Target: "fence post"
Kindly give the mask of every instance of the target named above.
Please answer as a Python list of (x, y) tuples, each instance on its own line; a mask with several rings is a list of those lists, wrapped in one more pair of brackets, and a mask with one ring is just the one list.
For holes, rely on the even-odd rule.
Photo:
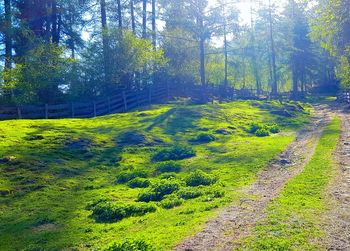
[(22, 114), (21, 110), (19, 106), (17, 106), (17, 111), (18, 119), (22, 119)]
[(75, 113), (74, 104), (72, 101), (71, 106), (71, 110), (72, 118), (75, 118)]
[(94, 100), (93, 105), (93, 109), (94, 117), (98, 116), (97, 115), (96, 107), (96, 103)]
[(110, 98), (108, 97), (107, 103), (108, 105), (108, 114), (112, 113), (111, 112)]
[(128, 109), (127, 106), (127, 101), (125, 91), (122, 92), (124, 106), (124, 110), (126, 113)]
[(150, 85), (148, 91), (149, 91), (148, 95), (149, 93), (149, 103), (151, 106), (152, 102), (152, 96), (151, 87)]
[(166, 95), (167, 95), (166, 99), (166, 103), (169, 103), (170, 99), (170, 89), (168, 81), (167, 83), (167, 87), (166, 85), (167, 91), (166, 89), (167, 93)]
[(48, 119), (49, 116), (48, 111), (48, 104), (45, 104), (45, 119)]

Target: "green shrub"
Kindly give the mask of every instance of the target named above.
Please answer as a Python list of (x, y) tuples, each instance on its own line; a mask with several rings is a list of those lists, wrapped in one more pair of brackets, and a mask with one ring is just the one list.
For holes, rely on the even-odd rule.
[(205, 133), (202, 133), (200, 134), (196, 137), (190, 140), (190, 142), (199, 143), (208, 143), (216, 140), (216, 137), (214, 135)]
[(278, 125), (276, 124), (272, 124), (268, 126), (269, 131), (274, 134), (281, 132), (280, 131), (280, 129)]
[(92, 217), (98, 222), (114, 222), (119, 221), (125, 218), (133, 216), (141, 216), (151, 212), (155, 212), (157, 208), (153, 205), (145, 203), (122, 204), (118, 203), (110, 202), (101, 202), (95, 204), (92, 208), (93, 214), (92, 212)]
[(185, 180), (186, 185), (189, 186), (193, 187), (194, 186), (201, 186), (199, 185), (207, 186), (215, 183), (216, 181), (216, 179), (210, 175), (200, 170), (195, 170), (197, 171), (193, 172), (186, 177)]
[(147, 179), (136, 177), (138, 178), (135, 178), (129, 181), (127, 184), (130, 188), (145, 188), (150, 186), (151, 182)]
[(270, 134), (269, 130), (268, 130), (264, 128), (262, 129), (260, 129), (255, 132), (255, 135), (259, 137), (265, 137), (270, 135)]
[(152, 158), (153, 161), (163, 161), (176, 160), (180, 160), (193, 157), (195, 154), (194, 150), (191, 147), (187, 146), (182, 146), (179, 145), (161, 150), (155, 154)]
[(157, 166), (157, 171), (162, 173), (166, 172), (170, 172), (177, 173), (181, 171), (181, 165), (178, 163), (174, 161), (169, 161), (161, 163)]
[(120, 173), (117, 178), (117, 183), (123, 184), (126, 183), (131, 180), (137, 178), (145, 178), (147, 177), (147, 173), (145, 171), (141, 170), (135, 170), (131, 171), (125, 171)]
[(179, 190), (180, 186), (179, 182), (175, 180), (167, 179), (169, 180), (162, 180), (156, 184), (154, 184), (150, 190), (140, 194), (138, 198), (138, 201), (148, 202), (151, 201), (161, 201), (165, 195), (168, 195), (173, 193)]
[(254, 123), (251, 123), (249, 127), (248, 132), (251, 133), (255, 134), (258, 130), (265, 128), (265, 125), (261, 123), (256, 122), (252, 122)]
[(177, 207), (183, 204), (184, 200), (178, 197), (174, 194), (170, 194), (172, 195), (165, 196), (163, 200), (161, 202), (161, 206), (166, 209), (170, 209), (176, 207)]
[(198, 189), (197, 189), (193, 187), (184, 187), (179, 190), (178, 193), (177, 193), (180, 198), (187, 200), (196, 198), (201, 196), (202, 194), (203, 196), (203, 192)]
[(143, 241), (126, 241), (123, 243), (115, 243), (106, 249), (104, 250), (107, 251), (152, 251), (154, 250), (147, 242)]
[(281, 132), (280, 131), (280, 129), (278, 125), (276, 124), (272, 124), (268, 125), (254, 122), (255, 123), (250, 124), (250, 126), (248, 130), (249, 133), (252, 133), (256, 135), (257, 136), (262, 137), (269, 136), (271, 132), (273, 134)]

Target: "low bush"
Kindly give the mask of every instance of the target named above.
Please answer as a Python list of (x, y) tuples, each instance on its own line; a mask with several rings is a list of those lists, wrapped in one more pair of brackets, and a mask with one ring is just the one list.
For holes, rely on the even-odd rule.
[(180, 198), (174, 194), (170, 194), (172, 195), (165, 196), (161, 203), (160, 203), (162, 207), (166, 209), (170, 209), (176, 207), (177, 207), (183, 204), (184, 200)]
[(146, 203), (123, 204), (111, 202), (101, 202), (95, 204), (92, 208), (93, 214), (92, 212), (92, 217), (98, 222), (114, 222), (119, 221), (125, 218), (133, 216), (141, 216), (151, 212), (155, 212), (156, 208), (154, 205)]
[(179, 190), (180, 186), (179, 182), (173, 179), (170, 179), (166, 180), (162, 180), (156, 184), (154, 184), (150, 190), (140, 194), (138, 198), (138, 201), (148, 202), (151, 201), (161, 201), (164, 197), (165, 196), (173, 193)]
[(257, 123), (255, 122), (251, 124), (250, 125), (247, 131), (250, 133), (254, 134), (259, 137), (262, 137), (269, 136), (271, 132), (272, 133), (274, 134), (280, 132), (280, 129), (278, 125), (276, 124), (267, 124)]
[(266, 129), (258, 129), (255, 133), (256, 136), (261, 137), (265, 137), (270, 135), (270, 132)]
[(125, 171), (120, 173), (117, 178), (117, 183), (123, 184), (128, 182), (133, 179), (138, 178), (145, 178), (147, 177), (147, 173), (143, 170), (134, 170), (132, 171)]
[(135, 178), (129, 181), (127, 184), (130, 188), (145, 188), (149, 187), (151, 183), (148, 179), (142, 178), (136, 177), (138, 178)]
[(193, 187), (184, 187), (179, 190), (178, 193), (177, 193), (180, 198), (187, 200), (196, 198), (201, 196), (202, 194), (203, 196), (203, 192), (198, 189), (197, 189)]
[(195, 170), (197, 171), (193, 172), (186, 177), (185, 180), (186, 185), (189, 186), (193, 187), (196, 186), (202, 186), (200, 185), (206, 186), (214, 184), (216, 181), (216, 180), (213, 176), (206, 173), (200, 170)]
[(197, 143), (208, 143), (216, 140), (216, 137), (214, 135), (205, 133), (202, 133), (200, 134), (196, 137), (190, 140), (190, 142)]
[(160, 163), (157, 167), (157, 171), (161, 173), (170, 172), (177, 173), (181, 171), (181, 165), (178, 163), (174, 161), (168, 161), (166, 162)]
[(115, 243), (106, 249), (104, 250), (107, 251), (154, 251), (154, 250), (147, 242), (143, 241), (126, 241), (123, 243)]
[(193, 157), (195, 154), (194, 150), (191, 147), (187, 146), (178, 145), (172, 147), (161, 150), (155, 154), (152, 158), (153, 161), (165, 161), (176, 160), (180, 160)]

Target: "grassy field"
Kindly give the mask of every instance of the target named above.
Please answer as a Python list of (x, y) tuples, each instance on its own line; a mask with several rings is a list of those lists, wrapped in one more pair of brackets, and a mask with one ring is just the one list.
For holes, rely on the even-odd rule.
[(321, 216), (327, 210), (324, 192), (330, 179), (333, 167), (332, 156), (337, 144), (340, 134), (341, 123), (339, 118), (335, 118), (332, 122), (325, 130), (319, 142), (315, 152), (311, 160), (306, 166), (303, 172), (290, 180), (283, 190), (280, 196), (271, 203), (267, 209), (267, 219), (259, 223), (255, 228), (253, 235), (246, 240), (243, 250), (323, 250), (320, 239), (324, 236), (321, 224)]
[[(89, 119), (81, 119), (0, 121), (0, 250), (103, 250), (115, 243), (124, 243), (124, 247), (130, 244), (153, 248), (157, 250), (168, 250), (185, 237), (201, 229), (205, 221), (221, 208), (240, 197), (240, 188), (253, 182), (257, 172), (286, 147), (294, 138), (295, 132), (306, 124), (309, 118), (309, 108), (302, 109), (301, 105), (294, 103), (238, 101), (233, 103), (190, 106), (171, 105), (156, 106), (149, 110)], [(334, 145), (322, 148), (329, 136), (326, 132), (317, 151), (320, 155)], [(282, 203), (289, 205), (288, 198), (281, 197), (271, 207), (278, 207)], [(337, 132), (338, 121), (328, 131)], [(290, 188), (286, 188), (285, 196), (296, 186), (291, 183)], [(317, 164), (310, 164), (309, 169), (317, 168)], [(112, 250), (121, 250), (116, 244)], [(295, 221), (296, 225), (305, 224)]]

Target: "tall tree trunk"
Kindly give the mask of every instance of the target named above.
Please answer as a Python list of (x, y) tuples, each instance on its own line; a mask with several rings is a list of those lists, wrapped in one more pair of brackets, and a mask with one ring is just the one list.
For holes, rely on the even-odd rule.
[(259, 68), (256, 59), (256, 48), (255, 43), (256, 45), (255, 38), (255, 33), (253, 15), (253, 0), (250, 1), (251, 5), (250, 11), (251, 23), (251, 35), (252, 53), (252, 63), (254, 78), (255, 78), (257, 95), (259, 96), (261, 93), (261, 81)]
[(147, 0), (143, 0), (142, 17), (142, 38), (146, 39), (147, 37)]
[(228, 86), (228, 48), (227, 37), (226, 26), (226, 22), (225, 20), (224, 29), (224, 90), (225, 92)]
[(51, 31), (52, 42), (58, 44), (59, 42), (59, 25), (57, 9), (57, 4), (56, 0), (52, 0), (52, 15), (51, 13), (52, 19), (52, 33)]
[(206, 81), (205, 64), (205, 38), (203, 32), (204, 34), (204, 25), (203, 18), (200, 13), (199, 15), (198, 13), (197, 21), (200, 33), (199, 41), (200, 59), (200, 74), (201, 84), (203, 87), (206, 86)]
[(156, 0), (152, 0), (152, 41), (154, 49), (155, 51), (156, 49), (157, 43), (156, 38), (157, 40), (156, 31)]
[[(296, 52), (295, 51), (292, 55), (291, 61), (292, 79), (292, 97), (293, 99), (297, 99), (299, 95), (299, 91), (298, 84), (299, 83), (298, 72), (297, 59), (295, 55)], [(295, 49), (296, 45), (296, 42), (294, 36), (296, 22), (295, 21), (295, 2), (294, 0), (290, 0), (290, 3), (292, 7), (291, 19), (292, 27), (292, 40), (293, 46)]]
[(135, 17), (134, 1), (135, 0), (130, 0), (130, 10), (131, 20), (131, 24), (132, 30), (135, 35), (136, 32)]
[(121, 30), (123, 27), (122, 13), (122, 9), (121, 2), (120, 0), (117, 0), (117, 4), (118, 20), (118, 26)]
[(104, 63), (105, 83), (108, 87), (111, 83), (110, 82), (109, 60), (109, 55), (108, 50), (109, 52), (108, 35), (107, 19), (106, 10), (106, 5), (105, 0), (100, 0), (101, 18), (102, 31), (103, 49)]
[(11, 30), (12, 26), (11, 17), (12, 16), (11, 11), (11, 0), (6, 0), (4, 1), (5, 11), (5, 27), (4, 31), (5, 49), (5, 69), (7, 70), (11, 69), (12, 59), (12, 45)]
[(278, 93), (277, 79), (276, 66), (276, 58), (275, 45), (273, 35), (273, 28), (272, 11), (271, 0), (269, 0), (269, 19), (270, 37), (271, 55), (272, 76), (272, 96), (276, 96)]

